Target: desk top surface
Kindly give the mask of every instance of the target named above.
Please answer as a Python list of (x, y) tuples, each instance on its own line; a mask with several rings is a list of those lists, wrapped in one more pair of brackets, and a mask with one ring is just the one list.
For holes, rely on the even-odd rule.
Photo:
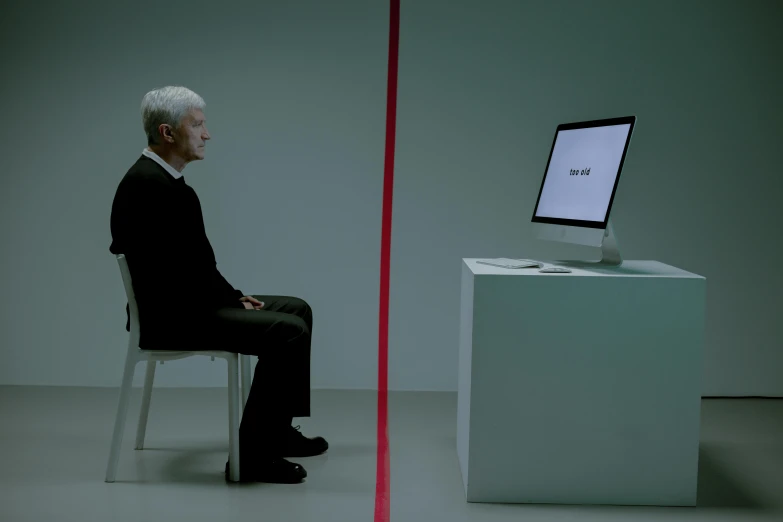
[(554, 266), (569, 268), (573, 272), (557, 274), (542, 273), (536, 268), (530, 268), (510, 269), (482, 264), (476, 261), (491, 261), (492, 258), (466, 258), (462, 260), (475, 275), (499, 275), (551, 277), (555, 276), (564, 277), (586, 276), (591, 277), (654, 277), (677, 278), (691, 278), (704, 279), (704, 277), (657, 261), (645, 260), (634, 260), (624, 261), (622, 266), (616, 267), (599, 265), (593, 262), (579, 261), (553, 261), (539, 260), (546, 267)]

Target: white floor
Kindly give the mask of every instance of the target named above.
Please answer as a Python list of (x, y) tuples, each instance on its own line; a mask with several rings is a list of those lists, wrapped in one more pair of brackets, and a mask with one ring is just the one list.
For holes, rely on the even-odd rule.
[[(226, 484), (222, 473), (227, 454), (227, 413), (225, 389), (156, 389), (153, 399), (145, 451), (132, 450), (140, 394), (133, 398), (116, 484), (103, 483), (117, 396), (117, 389), (24, 387), (0, 387), (0, 522), (135, 521), (180, 520), (197, 521), (372, 521), (374, 510), (376, 441), (376, 393), (351, 391), (313, 391), (313, 418), (299, 420), (306, 434), (326, 436), (332, 445), (328, 455), (298, 460), (310, 473), (306, 483), (298, 485)], [(783, 400), (703, 400), (698, 508), (654, 508), (467, 504), (464, 497), (455, 449), (456, 395), (449, 393), (391, 393), (390, 400), (391, 488), (391, 517), (394, 522), (437, 521), (641, 521), (783, 521)]]

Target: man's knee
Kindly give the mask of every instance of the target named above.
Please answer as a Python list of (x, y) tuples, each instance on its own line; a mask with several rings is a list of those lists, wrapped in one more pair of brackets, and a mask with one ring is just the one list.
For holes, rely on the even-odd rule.
[(308, 315), (312, 316), (312, 309), (309, 304), (303, 299), (295, 297), (296, 298), (292, 298), (292, 303), (301, 314), (297, 315), (303, 316)]
[(313, 310), (310, 305), (305, 300), (300, 298), (294, 297), (291, 302), (291, 304), (295, 310), (294, 314), (303, 319), (307, 325), (308, 332), (312, 327)]
[(303, 300), (301, 301), (304, 305), (304, 312), (303, 319), (306, 323), (308, 327), (308, 331), (311, 332), (313, 324), (313, 311), (309, 304)]

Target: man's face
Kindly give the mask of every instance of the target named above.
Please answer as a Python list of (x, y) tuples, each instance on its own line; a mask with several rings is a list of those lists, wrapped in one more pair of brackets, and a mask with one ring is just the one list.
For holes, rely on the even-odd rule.
[(180, 156), (187, 162), (204, 159), (205, 151), (205, 142), (211, 138), (207, 130), (205, 117), (202, 111), (197, 108), (188, 112), (183, 118), (175, 134), (177, 145), (177, 150)]

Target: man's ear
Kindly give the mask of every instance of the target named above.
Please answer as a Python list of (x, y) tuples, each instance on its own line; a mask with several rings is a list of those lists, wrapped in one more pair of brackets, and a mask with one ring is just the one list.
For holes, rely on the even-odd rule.
[(159, 130), (162, 136), (163, 140), (170, 143), (174, 142), (173, 132), (171, 126), (167, 124), (160, 124)]

